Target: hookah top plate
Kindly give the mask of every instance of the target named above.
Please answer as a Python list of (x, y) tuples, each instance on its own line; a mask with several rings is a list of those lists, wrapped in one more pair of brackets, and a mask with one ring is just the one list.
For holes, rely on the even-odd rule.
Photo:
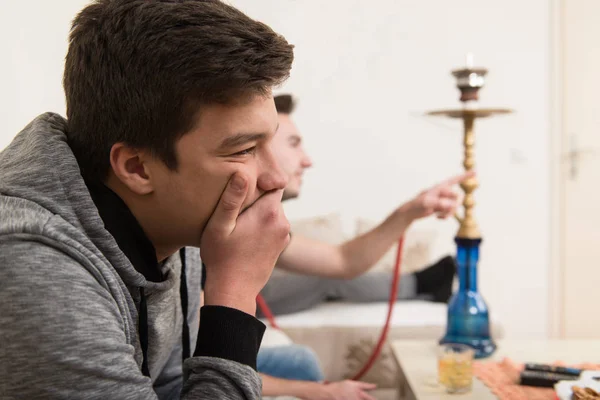
[(514, 110), (502, 108), (488, 108), (466, 109), (460, 108), (462, 109), (455, 109), (437, 110), (431, 111), (426, 113), (426, 115), (435, 116), (444, 116), (452, 118), (459, 118), (464, 119), (465, 117), (480, 118), (485, 118), (497, 115), (511, 114)]

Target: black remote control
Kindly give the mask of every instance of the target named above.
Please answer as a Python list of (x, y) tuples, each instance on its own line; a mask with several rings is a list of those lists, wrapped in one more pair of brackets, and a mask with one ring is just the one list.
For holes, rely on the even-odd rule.
[(520, 385), (543, 387), (553, 387), (558, 381), (569, 380), (577, 380), (578, 376), (557, 373), (553, 372), (535, 371), (526, 370), (520, 373)]
[(525, 366), (525, 370), (532, 371), (551, 372), (568, 375), (578, 376), (582, 373), (581, 369), (549, 365), (545, 364), (527, 363)]

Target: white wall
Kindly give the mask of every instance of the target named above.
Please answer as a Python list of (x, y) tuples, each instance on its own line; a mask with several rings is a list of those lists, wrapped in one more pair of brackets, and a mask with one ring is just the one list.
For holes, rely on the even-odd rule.
[(55, 111), (64, 115), (65, 111), (64, 95), (62, 91), (62, 75), (67, 47), (68, 35), (71, 21), (75, 15), (88, 1), (84, 0), (72, 0), (55, 2), (42, 0), (26, 1), (0, 0), (0, 49), (3, 55), (0, 66), (0, 149), (4, 148), (16, 133), (22, 129), (32, 118), (45, 111)]
[[(306, 175), (302, 198), (286, 208), (291, 219), (336, 211), (342, 213), (348, 227), (357, 216), (381, 219), (398, 204), (428, 185), (460, 171), (462, 158), (461, 125), (456, 121), (427, 118), (421, 115), (427, 110), (458, 106), (458, 91), (449, 70), (464, 65), (464, 53), (474, 52), (476, 62), (490, 70), (486, 87), (481, 92), (482, 106), (514, 108), (517, 114), (476, 123), (478, 169), (481, 185), (477, 193), (477, 214), (484, 237), (480, 275), (480, 287), (493, 313), (500, 316), (510, 336), (540, 337), (547, 333), (547, 299), (549, 255), (549, 109), (550, 13), (548, 1), (414, 0), (329, 0), (325, 1), (235, 0), (235, 4), (252, 16), (269, 24), (296, 45), (296, 59), (290, 81), (282, 88), (296, 94), (300, 101), (295, 118), (315, 163), (313, 170)], [(431, 220), (423, 224), (440, 230), (439, 254), (452, 249), (457, 223)]]
[[(421, 188), (462, 170), (461, 126), (458, 122), (423, 117), (425, 110), (458, 106), (458, 92), (449, 71), (463, 65), (466, 51), (474, 52), (476, 63), (490, 69), (489, 79), (481, 94), (482, 106), (514, 108), (517, 114), (477, 123), (477, 162), (481, 186), (477, 193), (477, 214), (484, 236), (479, 284), (493, 314), (500, 317), (509, 336), (540, 337), (546, 334), (549, 311), (547, 304), (549, 253), (549, 85), (550, 47), (549, 2), (542, 0), (483, 0), (379, 0), (371, 2), (360, 0), (237, 0), (232, 3), (275, 28), (296, 45), (296, 57), (290, 81), (283, 87), (301, 99), (294, 117), (306, 138), (306, 145), (316, 165), (306, 177), (303, 197), (287, 206), (290, 219), (340, 211), (349, 231), (356, 216), (378, 220)], [(35, 115), (46, 110), (64, 112), (61, 76), (69, 21), (86, 1), (74, 0), (57, 2), (0, 0), (0, 42), (3, 53), (10, 56), (0, 64), (0, 148), (4, 147), (14, 134)], [(456, 222), (428, 220), (421, 224), (440, 231), (436, 254), (452, 251)]]

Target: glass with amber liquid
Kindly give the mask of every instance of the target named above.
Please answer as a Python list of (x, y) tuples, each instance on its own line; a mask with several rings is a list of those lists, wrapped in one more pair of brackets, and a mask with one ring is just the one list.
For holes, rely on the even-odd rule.
[(448, 343), (440, 346), (438, 352), (438, 382), (443, 385), (448, 393), (465, 393), (471, 390), (473, 378), (473, 370), (472, 370), (474, 354), (474, 349), (466, 345)]

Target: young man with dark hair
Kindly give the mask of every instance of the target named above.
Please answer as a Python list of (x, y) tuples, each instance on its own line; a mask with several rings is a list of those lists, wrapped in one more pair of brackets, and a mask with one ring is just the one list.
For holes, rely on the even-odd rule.
[[(24, 129), (0, 155), (0, 343), (0, 398), (210, 399), (260, 399), (262, 383), (254, 368), (265, 325), (255, 319), (255, 298), (268, 279), (276, 260), (289, 241), (289, 226), (280, 204), (287, 178), (275, 163), (270, 144), (278, 123), (271, 88), (287, 79), (293, 58), (293, 47), (269, 28), (218, 0), (96, 0), (80, 12), (73, 22), (64, 76), (68, 120), (50, 113), (39, 116)], [(205, 305), (199, 313), (201, 271), (198, 247), (208, 271), (205, 287)]]
[[(452, 189), (454, 185), (470, 178), (472, 174), (465, 174), (450, 179), (425, 191), (402, 205), (377, 227), (363, 235), (337, 246), (325, 243), (294, 234), (277, 262), (277, 267), (297, 274), (272, 276), (261, 293), (275, 315), (295, 312), (311, 308), (329, 299), (359, 302), (384, 301), (388, 299), (392, 277), (391, 273), (365, 274), (404, 233), (414, 220), (432, 215), (444, 218), (453, 215), (462, 198)], [(375, 386), (361, 382), (345, 381), (326, 384), (311, 382), (323, 380), (316, 354), (303, 346), (291, 345), (264, 348), (258, 353), (258, 371), (263, 374), (263, 393), (270, 395), (292, 395), (307, 400), (330, 399), (372, 399), (367, 392)], [(312, 162), (302, 147), (302, 138), (290, 117), (295, 105), (291, 95), (283, 94), (274, 97), (279, 119), (278, 132), (271, 145), (279, 164), (288, 177), (283, 200), (299, 197), (304, 169), (312, 167)], [(455, 269), (454, 259), (446, 257), (431, 266), (414, 274), (403, 274), (397, 299), (424, 298), (445, 303), (450, 295)]]

